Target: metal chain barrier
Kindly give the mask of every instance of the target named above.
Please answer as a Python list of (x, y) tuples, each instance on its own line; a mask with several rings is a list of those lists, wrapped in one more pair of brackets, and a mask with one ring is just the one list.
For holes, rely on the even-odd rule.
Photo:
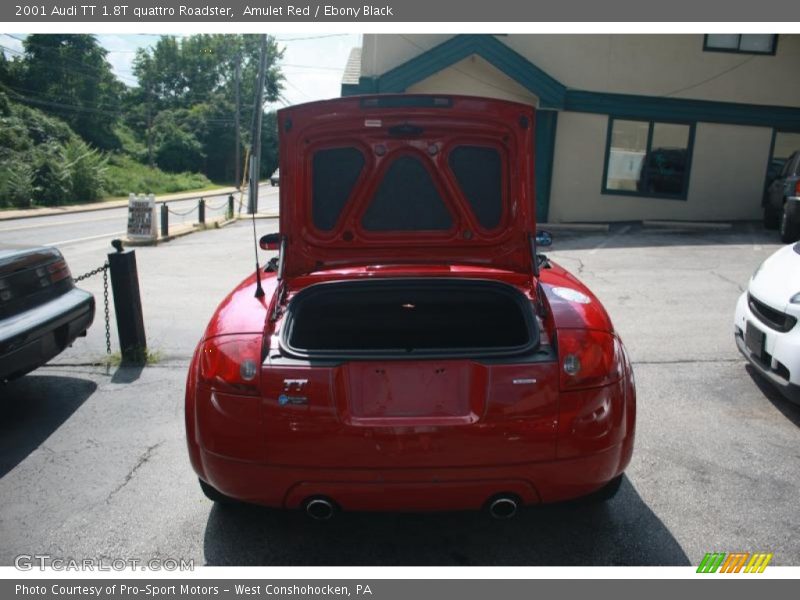
[(206, 205), (207, 210), (211, 210), (214, 211), (219, 210), (224, 208), (227, 209), (228, 205), (228, 204), (227, 200), (226, 200), (218, 206), (214, 206), (208, 203)]
[(186, 216), (190, 214), (198, 209), (198, 207), (196, 206), (184, 212), (177, 211), (171, 210), (167, 204), (167, 211), (172, 214), (179, 216)]
[(109, 265), (107, 261), (103, 265), (84, 274), (74, 279), (75, 284), (79, 282), (102, 272), (103, 276), (103, 291), (104, 309), (106, 346), (107, 354), (111, 354), (110, 320), (109, 305), (108, 278), (108, 273)]

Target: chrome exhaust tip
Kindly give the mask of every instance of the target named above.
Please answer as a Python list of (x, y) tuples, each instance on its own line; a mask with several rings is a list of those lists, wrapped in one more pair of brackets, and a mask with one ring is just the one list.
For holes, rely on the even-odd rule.
[(496, 498), (489, 504), (488, 511), (492, 517), (499, 520), (510, 519), (516, 515), (518, 508), (518, 503), (516, 499), (510, 496), (501, 496)]
[(307, 515), (311, 518), (318, 521), (324, 521), (329, 520), (335, 515), (335, 508), (331, 501), (324, 498), (311, 498), (305, 504), (305, 510)]

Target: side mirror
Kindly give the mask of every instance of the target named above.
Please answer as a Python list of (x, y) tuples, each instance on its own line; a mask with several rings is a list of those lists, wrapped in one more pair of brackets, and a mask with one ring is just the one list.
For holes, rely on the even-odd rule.
[(281, 236), (278, 232), (264, 235), (260, 238), (259, 245), (262, 250), (271, 250), (276, 251), (280, 249)]
[(548, 231), (543, 230), (541, 231), (537, 231), (535, 237), (537, 247), (547, 247), (551, 246), (553, 241), (552, 234)]

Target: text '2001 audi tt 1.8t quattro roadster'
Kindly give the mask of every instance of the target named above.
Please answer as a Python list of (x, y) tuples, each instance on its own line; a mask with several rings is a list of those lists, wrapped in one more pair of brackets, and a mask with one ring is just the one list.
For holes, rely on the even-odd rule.
[(533, 171), (535, 113), (531, 107), (506, 101), (450, 96), (378, 96), (337, 99), (280, 110), (280, 233), (262, 237), (262, 248), (279, 249), (278, 260), (246, 279), (219, 305), (192, 359), (186, 390), (186, 424), (190, 459), (206, 494), (217, 502), (234, 499), (276, 507), (305, 509), (312, 517), (327, 518), (336, 510), (427, 511), (487, 508), (496, 517), (512, 516), (519, 505), (554, 502), (584, 496), (607, 498), (616, 492), (632, 453), (636, 409), (633, 375), (626, 351), (599, 301), (578, 279), (536, 251)]

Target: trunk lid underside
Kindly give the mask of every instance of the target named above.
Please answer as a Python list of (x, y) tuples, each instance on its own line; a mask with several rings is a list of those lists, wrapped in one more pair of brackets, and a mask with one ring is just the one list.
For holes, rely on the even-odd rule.
[(280, 229), (285, 241), (285, 276), (290, 277), (325, 269), (374, 264), (471, 264), (530, 274), (531, 270), (529, 234), (535, 231), (533, 188), (533, 107), (504, 101), (448, 96), (381, 96), (346, 98), (279, 110), (281, 188), (280, 193)]

